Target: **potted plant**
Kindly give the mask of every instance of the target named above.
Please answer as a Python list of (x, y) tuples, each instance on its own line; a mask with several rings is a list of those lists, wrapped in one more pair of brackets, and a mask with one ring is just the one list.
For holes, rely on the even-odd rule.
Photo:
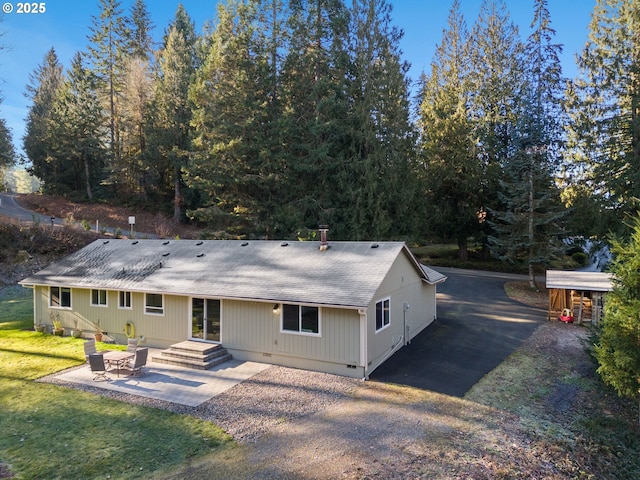
[(96, 341), (98, 342), (102, 341), (103, 336), (103, 332), (100, 328), (100, 319), (98, 319), (95, 325), (96, 329), (96, 331), (94, 335)]
[(46, 326), (47, 325), (43, 324), (40, 323), (35, 325), (35, 331), (37, 332), (41, 332), (41, 333), (45, 332)]
[(60, 317), (60, 313), (51, 313), (50, 316), (52, 322), (53, 328), (53, 332), (52, 330), (53, 335), (59, 336), (63, 336), (64, 330)]
[(71, 331), (71, 333), (72, 337), (76, 338), (80, 338), (82, 335), (82, 330), (78, 328), (78, 320), (76, 319), (74, 319), (74, 327)]

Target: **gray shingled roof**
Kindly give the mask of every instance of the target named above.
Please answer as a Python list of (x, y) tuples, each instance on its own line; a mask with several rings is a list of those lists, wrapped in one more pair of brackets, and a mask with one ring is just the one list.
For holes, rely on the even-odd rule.
[(606, 292), (613, 290), (612, 275), (609, 273), (603, 272), (573, 271), (547, 270), (546, 275), (546, 287), (549, 289), (562, 289)]
[[(415, 266), (416, 273), (426, 282), (434, 283), (402, 242), (332, 242), (328, 250), (320, 251), (317, 242), (157, 240), (97, 240), (86, 247), (22, 281), (23, 285), (63, 285), (72, 287), (168, 293), (172, 294), (333, 305), (340, 306), (365, 307), (371, 302), (376, 291), (395, 260), (400, 254), (406, 254)], [(442, 281), (442, 276), (431, 270), (437, 281)]]

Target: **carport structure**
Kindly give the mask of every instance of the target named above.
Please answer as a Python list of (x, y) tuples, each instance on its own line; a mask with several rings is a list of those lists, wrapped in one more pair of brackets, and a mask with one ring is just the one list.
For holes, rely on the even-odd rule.
[(604, 300), (607, 292), (611, 291), (613, 287), (611, 274), (603, 272), (546, 270), (546, 287), (549, 291), (549, 303), (548, 320), (558, 319), (561, 313), (565, 308), (571, 311), (576, 323), (589, 322), (598, 324), (602, 318), (603, 312)]

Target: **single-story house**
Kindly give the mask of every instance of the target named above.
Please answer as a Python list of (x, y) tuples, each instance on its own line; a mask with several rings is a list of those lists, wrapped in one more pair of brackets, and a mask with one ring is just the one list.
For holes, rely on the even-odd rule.
[(547, 270), (546, 275), (546, 287), (549, 291), (549, 320), (558, 319), (564, 309), (568, 309), (577, 323), (588, 322), (599, 323), (602, 317), (606, 292), (612, 291), (613, 286), (611, 274), (603, 272)]
[(365, 379), (372, 371), (436, 319), (436, 285), (447, 277), (420, 264), (403, 242), (326, 242), (325, 236), (321, 242), (216, 240), (164, 240), (100, 239), (19, 283), (33, 289), (34, 324), (50, 324), (54, 316), (68, 329), (81, 328), (88, 335), (99, 329), (118, 343), (126, 343), (127, 337), (136, 337), (149, 347), (168, 348), (177, 343), (198, 342), (222, 345), (235, 358), (326, 372)]

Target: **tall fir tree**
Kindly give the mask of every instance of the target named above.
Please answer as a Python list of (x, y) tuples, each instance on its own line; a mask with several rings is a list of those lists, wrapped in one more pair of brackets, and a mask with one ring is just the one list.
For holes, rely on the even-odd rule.
[(49, 192), (51, 188), (58, 189), (54, 187), (58, 181), (57, 175), (59, 171), (56, 164), (51, 162), (51, 153), (56, 149), (56, 145), (61, 139), (56, 137), (54, 133), (54, 106), (64, 81), (63, 68), (54, 49), (52, 47), (45, 56), (42, 65), (38, 66), (29, 77), (30, 82), (27, 86), (25, 96), (31, 101), (26, 120), (25, 134), (23, 138), (23, 148), (30, 163), (29, 173), (44, 181), (43, 188), (45, 192)]
[[(640, 41), (640, 1), (597, 0), (589, 27), (589, 39), (578, 59), (579, 75), (570, 86), (567, 92), (567, 102), (570, 114), (567, 130), (571, 167), (567, 180), (567, 188), (574, 190), (574, 184), (580, 189), (587, 187), (588, 193), (598, 199), (595, 204), (601, 206), (589, 223), (598, 223), (598, 217), (613, 216), (615, 230), (624, 230), (624, 216), (635, 212), (640, 194)], [(605, 232), (597, 232), (602, 236)]]
[(458, 259), (465, 262), (468, 257), (467, 238), (479, 234), (480, 224), (479, 213), (482, 207), (483, 168), (478, 159), (476, 133), (470, 109), (472, 94), (470, 40), (465, 21), (460, 9), (460, 2), (455, 0), (449, 15), (448, 24), (433, 59), (430, 76), (423, 76), (420, 98), (418, 125), (420, 130), (420, 159), (423, 167), (419, 176), (424, 194), (424, 204), (428, 206), (428, 212), (423, 212), (429, 236), (456, 240), (458, 245)]
[(505, 261), (527, 264), (530, 287), (537, 289), (535, 275), (561, 253), (562, 249), (559, 239), (561, 232), (559, 221), (564, 215), (564, 211), (555, 179), (560, 167), (563, 136), (563, 82), (561, 65), (559, 57), (563, 47), (554, 43), (555, 32), (552, 28), (546, 0), (535, 0), (534, 5), (534, 16), (531, 26), (532, 30), (525, 47), (525, 73), (516, 104), (517, 120), (513, 134), (514, 153), (504, 162), (499, 194), (501, 208), (491, 210), (491, 224), (494, 228), (494, 234), (491, 238), (493, 254)]
[[(523, 48), (518, 29), (513, 23), (503, 0), (483, 0), (478, 18), (472, 30), (471, 40), (471, 73), (473, 94), (470, 104), (477, 138), (478, 156), (484, 169), (482, 182), (478, 187), (482, 194), (482, 205), (481, 216), (488, 215), (490, 209), (497, 210), (502, 208), (499, 196), (501, 175), (503, 167), (515, 150), (514, 140), (516, 127), (517, 103), (520, 87), (523, 81)], [(489, 233), (487, 227), (491, 224), (484, 221), (485, 232)]]
[(73, 59), (65, 81), (55, 102), (51, 131), (58, 141), (51, 153), (51, 161), (57, 165), (60, 180), (56, 186), (58, 193), (80, 195), (84, 192), (87, 199), (94, 200), (97, 188), (103, 177), (106, 154), (103, 142), (106, 133), (103, 108), (97, 94), (97, 80), (93, 72), (85, 66), (81, 54), (77, 52)]
[(154, 26), (152, 22), (151, 17), (144, 0), (137, 0), (131, 9), (131, 14), (128, 20), (129, 24), (127, 31), (128, 37), (128, 56), (145, 60), (148, 62), (152, 61), (154, 51), (152, 33)]
[(192, 215), (218, 230), (225, 229), (235, 235), (256, 234), (269, 237), (275, 233), (273, 200), (278, 198), (278, 186), (274, 181), (276, 174), (273, 167), (278, 155), (273, 149), (277, 141), (277, 113), (273, 110), (277, 95), (273, 90), (276, 65), (271, 64), (274, 37), (267, 36), (266, 29), (274, 27), (264, 23), (267, 18), (265, 10), (274, 5), (267, 2), (230, 2), (218, 6), (217, 24), (206, 41), (207, 49), (203, 64), (197, 73), (196, 80), (191, 90), (191, 98), (195, 106), (193, 122), (195, 128), (194, 145), (196, 152), (193, 163), (188, 170), (189, 183), (201, 194), (203, 203)]
[[(96, 76), (101, 100), (107, 113), (106, 117), (109, 135), (109, 150), (110, 156), (108, 170), (111, 166), (111, 161), (115, 165), (119, 165), (121, 152), (120, 123), (121, 93), (129, 54), (130, 40), (131, 36), (128, 27), (128, 20), (123, 14), (120, 0), (98, 0), (100, 11), (99, 16), (92, 16), (91, 35), (88, 36), (89, 42), (88, 51), (92, 69)], [(110, 171), (106, 180), (113, 182), (118, 181)]]
[(189, 100), (189, 88), (195, 74), (195, 27), (190, 20), (184, 21), (186, 13), (180, 4), (175, 19), (165, 37), (166, 41), (158, 56), (157, 75), (155, 81), (155, 88), (153, 108), (153, 122), (150, 141), (152, 149), (150, 153), (155, 159), (155, 167), (159, 175), (162, 193), (172, 192), (173, 219), (177, 222), (182, 222), (184, 212), (183, 171), (187, 162), (191, 145), (191, 127), (192, 109)]
[(416, 222), (412, 216), (415, 210), (410, 207), (415, 197), (415, 184), (412, 180), (415, 135), (410, 121), (408, 64), (402, 60), (399, 45), (403, 32), (391, 25), (391, 5), (384, 0), (359, 0), (353, 2), (350, 12), (351, 21), (350, 34), (351, 73), (349, 94), (351, 106), (348, 119), (350, 142), (344, 164), (338, 177), (343, 193), (340, 207), (346, 228), (340, 235), (346, 238), (357, 240), (407, 236), (416, 232), (411, 228)]
[(342, 0), (303, 0), (291, 3), (291, 10), (287, 22), (287, 27), (290, 37), (289, 47), (283, 63), (281, 85), (283, 97), (282, 142), (285, 151), (283, 176), (288, 187), (285, 210), (291, 228), (314, 228), (320, 223), (330, 224), (337, 238), (346, 238), (350, 229), (340, 214), (338, 200), (341, 196), (338, 177), (346, 162), (350, 126), (348, 120), (349, 107), (348, 88), (348, 73), (351, 65), (348, 48), (349, 36), (349, 13)]

